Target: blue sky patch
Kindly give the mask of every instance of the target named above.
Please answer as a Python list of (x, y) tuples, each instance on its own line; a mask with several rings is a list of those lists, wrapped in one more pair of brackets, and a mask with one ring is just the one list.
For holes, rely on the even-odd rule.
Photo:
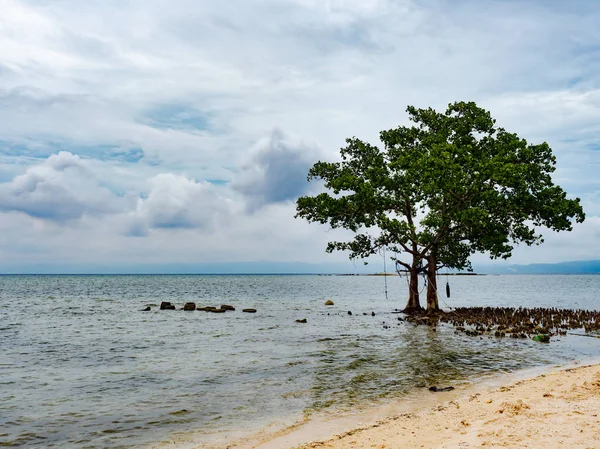
[(220, 179), (207, 179), (206, 182), (218, 186), (224, 186), (229, 184), (229, 181)]
[(111, 160), (123, 162), (128, 163), (137, 163), (141, 161), (144, 157), (144, 151), (140, 148), (130, 148), (126, 149), (120, 148), (111, 148), (104, 153), (104, 157), (99, 158), (105, 160)]
[(212, 114), (199, 110), (190, 105), (175, 103), (170, 103), (157, 106), (146, 112), (141, 122), (147, 124), (155, 128), (162, 129), (188, 129), (206, 131), (210, 130)]
[(0, 155), (4, 156), (19, 157), (27, 157), (45, 159), (51, 155), (59, 151), (54, 145), (35, 141), (13, 142), (6, 140), (0, 140)]

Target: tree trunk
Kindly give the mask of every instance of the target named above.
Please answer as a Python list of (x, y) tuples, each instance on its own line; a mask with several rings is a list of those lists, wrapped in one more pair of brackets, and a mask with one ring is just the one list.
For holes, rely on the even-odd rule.
[(427, 291), (427, 312), (436, 312), (440, 310), (439, 305), (437, 289), (436, 266), (436, 260), (435, 255), (431, 254), (428, 258), (427, 275), (428, 284)]
[(417, 266), (413, 266), (410, 271), (409, 290), (409, 297), (408, 302), (403, 312), (406, 313), (413, 313), (420, 312), (423, 310), (420, 304), (419, 298), (418, 277), (419, 271)]

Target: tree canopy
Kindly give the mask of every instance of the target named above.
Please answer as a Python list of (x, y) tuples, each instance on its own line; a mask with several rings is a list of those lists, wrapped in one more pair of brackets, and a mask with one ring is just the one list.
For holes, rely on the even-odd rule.
[(380, 132), (381, 148), (354, 137), (346, 140), (347, 145), (340, 150), (341, 162), (317, 162), (309, 171), (308, 180), (323, 180), (326, 192), (297, 199), (297, 217), (351, 231), (355, 234), (351, 240), (328, 242), (327, 251), (350, 251), (349, 258), (365, 258), (385, 248), (408, 256), (397, 261), (410, 275), (409, 300), (405, 311), (420, 310), (417, 275), (424, 270), (428, 278), (427, 310), (439, 309), (435, 276), (439, 268), (470, 269), (469, 257), (476, 252), (487, 252), (491, 258), (509, 258), (516, 244), (534, 245), (544, 242), (540, 227), (558, 231), (571, 231), (573, 222), (583, 222), (585, 216), (579, 198), (569, 199), (565, 191), (552, 180), (556, 160), (548, 143), (532, 144), (496, 125), (489, 112), (470, 102), (451, 103), (444, 112), (408, 106), (407, 111), (412, 124)]

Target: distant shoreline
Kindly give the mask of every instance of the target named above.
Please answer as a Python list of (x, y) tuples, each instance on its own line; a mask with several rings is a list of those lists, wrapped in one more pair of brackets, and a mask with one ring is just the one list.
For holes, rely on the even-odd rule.
[[(25, 277), (29, 276), (60, 277), (77, 276), (81, 277), (92, 276), (196, 276), (326, 276), (359, 277), (398, 276), (397, 272), (387, 273), (320, 273), (316, 272), (312, 273), (295, 272), (237, 273), (187, 273), (182, 273), (0, 273), (0, 277), (16, 277), (20, 276)], [(595, 276), (600, 275), (600, 272), (555, 272), (549, 273), (513, 272), (467, 273), (447, 273), (438, 273), (438, 276)]]
[[(463, 272), (459, 273), (438, 273), (439, 276), (484, 276), (488, 274), (483, 274), (471, 272), (461, 273)], [(392, 273), (385, 273), (363, 274), (357, 274), (356, 276), (396, 276), (399, 274), (395, 272)], [(342, 274), (339, 276), (355, 276), (354, 274)]]
[[(245, 261), (241, 262), (182, 264), (160, 264), (152, 265), (142, 264), (134, 266), (104, 265), (71, 266), (54, 264), (50, 267), (40, 266), (5, 266), (0, 268), (0, 273), (4, 268), (10, 271), (0, 276), (22, 275), (69, 276), (85, 276), (112, 275), (117, 276), (152, 275), (157, 276), (180, 275), (210, 275), (221, 276), (230, 275), (247, 276), (270, 275), (312, 275), (333, 276), (340, 275), (365, 276), (384, 275), (373, 271), (379, 270), (387, 271), (385, 265), (379, 263), (365, 267), (361, 265), (353, 266), (337, 262), (333, 263), (311, 263), (274, 261), (270, 262)], [(547, 274), (554, 275), (579, 275), (600, 274), (600, 260), (563, 262), (540, 264), (520, 264), (500, 265), (492, 263), (476, 263), (472, 266), (477, 273), (447, 273), (451, 275), (510, 275), (514, 274), (521, 275)], [(396, 275), (395, 270), (387, 275)], [(440, 275), (447, 274), (440, 271)], [(393, 263), (389, 269), (394, 268)]]

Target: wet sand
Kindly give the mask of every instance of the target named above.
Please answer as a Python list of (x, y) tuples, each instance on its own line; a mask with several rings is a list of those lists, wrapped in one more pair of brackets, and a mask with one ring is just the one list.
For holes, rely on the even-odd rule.
[(374, 449), (423, 448), (427, 449), (474, 448), (553, 448), (600, 449), (600, 364), (536, 369), (498, 376), (476, 384), (461, 386), (452, 391), (432, 393), (427, 390), (401, 401), (340, 417), (312, 417), (309, 421), (272, 433), (267, 431), (229, 443), (197, 444), (190, 438), (152, 447), (186, 449)]
[[(297, 446), (298, 449), (328, 448), (335, 449), (366, 448), (390, 449), (395, 448), (490, 448), (497, 447), (520, 448), (571, 448), (600, 449), (600, 364), (566, 369), (511, 383), (498, 388), (476, 391), (468, 388), (451, 398), (444, 398), (444, 393), (431, 393), (439, 398), (439, 404), (420, 411), (393, 416), (369, 426), (351, 430), (328, 439)], [(262, 449), (268, 446), (258, 445)]]

